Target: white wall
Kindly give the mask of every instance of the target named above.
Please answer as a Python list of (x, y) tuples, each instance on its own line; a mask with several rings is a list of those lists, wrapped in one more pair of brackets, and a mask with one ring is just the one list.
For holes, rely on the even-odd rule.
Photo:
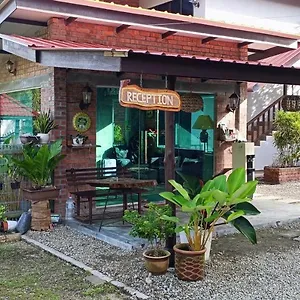
[(247, 100), (248, 98), (247, 117), (248, 121), (250, 120), (257, 115), (275, 101), (283, 95), (283, 85), (267, 84), (263, 85), (260, 85), (260, 86), (259, 90), (254, 92), (248, 93)]
[(231, 23), (243, 24), (248, 26), (252, 26), (281, 31), (295, 33), (299, 32), (300, 16), (300, 0), (232, 0), (228, 1), (220, 0), (200, 0), (200, 8), (195, 8), (194, 15), (214, 20), (223, 21)]
[(262, 141), (260, 142), (260, 146), (255, 146), (255, 169), (258, 170), (263, 170), (265, 166), (270, 166), (276, 161), (277, 155), (277, 149), (274, 147), (273, 142), (274, 140), (272, 136), (267, 136), (266, 141)]

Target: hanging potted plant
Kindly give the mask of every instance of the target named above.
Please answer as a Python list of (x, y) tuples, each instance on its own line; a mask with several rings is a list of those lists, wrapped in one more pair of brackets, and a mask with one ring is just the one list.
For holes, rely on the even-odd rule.
[(169, 265), (169, 260), (170, 252), (164, 249), (163, 246), (167, 238), (171, 236), (174, 232), (174, 223), (167, 220), (162, 219), (162, 215), (171, 216), (171, 210), (169, 205), (161, 206), (151, 203), (149, 204), (149, 209), (148, 209), (145, 214), (141, 215), (136, 211), (125, 211), (124, 220), (133, 225), (130, 234), (135, 237), (147, 239), (150, 245), (148, 249), (143, 254), (145, 261), (145, 265), (148, 271), (155, 275), (161, 275), (166, 273)]
[(47, 144), (49, 141), (49, 132), (52, 130), (57, 128), (58, 127), (55, 123), (51, 116), (50, 110), (47, 112), (41, 112), (36, 118), (33, 123), (35, 130), (37, 133), (37, 137), (39, 137), (41, 145), (42, 144)]
[(171, 192), (167, 192), (159, 193), (162, 197), (181, 208), (181, 210), (189, 215), (189, 221), (185, 223), (176, 217), (163, 216), (163, 219), (179, 223), (179, 225), (176, 229), (177, 232), (185, 231), (188, 243), (178, 244), (174, 246), (175, 258), (175, 272), (179, 279), (190, 281), (202, 280), (204, 276), (205, 255), (207, 243), (218, 221), (222, 219), (227, 223), (233, 224), (234, 226), (239, 225), (239, 229), (253, 244), (257, 243), (255, 230), (248, 220), (242, 216), (249, 214), (257, 214), (260, 212), (250, 203), (256, 188), (257, 181), (252, 181), (245, 183), (246, 174), (244, 168), (240, 168), (233, 171), (227, 180), (225, 175), (221, 175), (207, 182), (197, 193), (195, 197), (191, 198), (189, 194), (190, 190), (173, 180), (168, 181), (175, 188), (175, 193)]

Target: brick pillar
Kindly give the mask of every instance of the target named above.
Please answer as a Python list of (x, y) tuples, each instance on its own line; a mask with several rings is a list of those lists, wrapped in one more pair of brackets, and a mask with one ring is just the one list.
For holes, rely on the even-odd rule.
[[(54, 141), (58, 139), (62, 139), (63, 145), (63, 154), (67, 153), (66, 152), (66, 137), (67, 131), (66, 111), (67, 107), (66, 102), (66, 69), (61, 69), (55, 68), (49, 75), (48, 81), (44, 82), (41, 86), (41, 110), (46, 111), (50, 110), (55, 121), (58, 126), (58, 128), (50, 132), (50, 140)], [(67, 198), (67, 190), (65, 174), (65, 170), (64, 161), (62, 161), (55, 171), (54, 178), (54, 185), (60, 188), (60, 194), (59, 198), (55, 202), (55, 213), (58, 213), (64, 216), (65, 210), (65, 202)]]

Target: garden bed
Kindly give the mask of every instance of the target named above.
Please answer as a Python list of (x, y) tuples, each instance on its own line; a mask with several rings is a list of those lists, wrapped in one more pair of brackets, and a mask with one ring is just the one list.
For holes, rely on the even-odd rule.
[(280, 167), (265, 167), (264, 170), (264, 182), (272, 184), (279, 184), (285, 182), (296, 181), (300, 181), (300, 167), (278, 168)]

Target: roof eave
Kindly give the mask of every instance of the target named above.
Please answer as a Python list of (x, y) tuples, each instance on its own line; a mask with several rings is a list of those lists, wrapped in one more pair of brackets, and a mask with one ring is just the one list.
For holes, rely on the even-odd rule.
[(121, 10), (119, 5), (91, 2), (87, 5), (88, 2), (78, 1), (74, 3), (68, 3), (71, 1), (65, 0), (56, 1), (54, 6), (53, 1), (45, 0), (12, 0), (6, 5), (12, 5), (12, 9), (5, 12), (5, 7), (0, 12), (0, 23), (12, 15), (15, 9), (19, 9), (32, 12), (38, 12), (48, 14), (50, 19), (51, 16), (59, 16), (66, 19), (71, 17), (80, 19), (86, 22), (94, 22), (115, 24), (117, 27), (123, 24), (151, 30), (159, 30), (167, 32), (173, 31), (181, 35), (187, 34), (198, 36), (210, 36), (225, 39), (234, 40), (241, 43), (246, 41), (291, 49), (296, 49), (299, 36), (270, 32), (262, 30), (259, 32), (253, 29), (251, 33), (251, 28), (239, 27), (224, 23), (222, 28), (219, 22), (215, 22), (189, 17), (166, 13), (160, 13), (156, 12), (145, 16), (145, 9), (136, 9), (123, 6), (124, 10)]

